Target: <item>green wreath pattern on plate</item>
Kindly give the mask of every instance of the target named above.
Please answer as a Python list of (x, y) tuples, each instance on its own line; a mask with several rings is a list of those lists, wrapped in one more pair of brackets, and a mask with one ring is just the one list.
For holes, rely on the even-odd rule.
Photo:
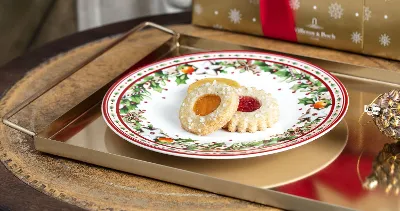
[[(119, 110), (122, 118), (133, 127), (136, 132), (141, 133), (145, 130), (156, 135), (155, 142), (162, 145), (166, 145), (192, 151), (227, 151), (248, 150), (254, 148), (261, 148), (270, 146), (284, 141), (293, 139), (305, 134), (321, 122), (322, 119), (328, 114), (331, 101), (328, 89), (318, 80), (307, 74), (289, 66), (257, 60), (245, 60), (229, 59), (231, 60), (210, 61), (210, 65), (206, 68), (201, 69), (189, 63), (179, 65), (164, 69), (145, 77), (131, 87), (130, 86), (131, 94), (123, 96), (120, 102)], [(310, 113), (311, 108), (303, 115), (298, 120), (297, 124), (292, 128), (281, 134), (274, 135), (270, 139), (228, 144), (224, 142), (201, 143), (191, 139), (171, 138), (160, 129), (153, 127), (153, 125), (144, 123), (143, 110), (138, 109), (138, 105), (147, 98), (150, 98), (151, 94), (150, 89), (160, 93), (164, 91), (164, 85), (173, 81), (178, 85), (187, 84), (186, 82), (194, 71), (201, 74), (216, 75), (227, 74), (226, 68), (233, 67), (241, 72), (250, 72), (254, 74), (259, 74), (262, 72), (269, 73), (286, 83), (297, 82), (290, 89), (294, 92), (306, 92), (306, 97), (298, 99), (298, 104), (308, 105), (317, 109), (323, 115), (318, 115), (315, 113)], [(311, 67), (304, 66), (305, 70)], [(179, 60), (174, 61), (178, 64)], [(317, 70), (316, 75), (320, 74)], [(129, 135), (135, 136), (134, 133)], [(335, 112), (334, 116), (338, 115)], [(116, 121), (117, 125), (120, 122)], [(335, 84), (330, 85), (335, 86)]]

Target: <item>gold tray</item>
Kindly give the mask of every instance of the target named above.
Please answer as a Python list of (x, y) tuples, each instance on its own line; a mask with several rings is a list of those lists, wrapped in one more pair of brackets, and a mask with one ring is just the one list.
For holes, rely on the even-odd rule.
[[(49, 90), (77, 71), (117, 45), (136, 32), (148, 26), (158, 29), (171, 35), (169, 39), (152, 52), (123, 73), (120, 76), (140, 66), (162, 59), (196, 52), (216, 50), (249, 50), (280, 53), (180, 34), (153, 23), (146, 22), (136, 27), (122, 36), (113, 43), (44, 89), (22, 103), (3, 117), (3, 122), (11, 127), (33, 136), (36, 149), (40, 151), (89, 163), (169, 182), (241, 199), (289, 210), (349, 210), (354, 209), (375, 210), (379, 207), (384, 207), (388, 210), (398, 210), (397, 205), (400, 201), (396, 197), (388, 196), (380, 191), (369, 192), (365, 190), (359, 190), (358, 195), (344, 191), (345, 187), (360, 189), (362, 185), (360, 181), (356, 182), (352, 178), (358, 178), (357, 170), (362, 175), (368, 174), (371, 169), (360, 169), (356, 167), (359, 161), (372, 162), (370, 158), (375, 156), (387, 141), (374, 126), (362, 127), (357, 122), (365, 104), (369, 104), (378, 94), (400, 87), (400, 74), (384, 70), (358, 66), (296, 55), (283, 54), (313, 63), (333, 73), (345, 84), (350, 96), (350, 109), (344, 120), (333, 130), (321, 138), (301, 147), (281, 153), (249, 159), (229, 160), (200, 160), (174, 157), (149, 151), (123, 141), (107, 127), (101, 116), (101, 101), (105, 93), (118, 77), (111, 81), (47, 126), (43, 131), (37, 132), (31, 131), (11, 121), (12, 117)], [(340, 162), (346, 162), (348, 166), (341, 168)], [(348, 177), (352, 184), (346, 184)]]

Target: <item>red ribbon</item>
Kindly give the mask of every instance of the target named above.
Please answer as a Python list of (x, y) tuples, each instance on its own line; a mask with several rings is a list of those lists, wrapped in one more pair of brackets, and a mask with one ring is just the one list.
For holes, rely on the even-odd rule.
[(295, 24), (293, 11), (290, 6), (289, 0), (260, 0), (260, 18), (263, 32), (264, 36), (288, 41), (297, 42), (297, 38), (295, 30)]

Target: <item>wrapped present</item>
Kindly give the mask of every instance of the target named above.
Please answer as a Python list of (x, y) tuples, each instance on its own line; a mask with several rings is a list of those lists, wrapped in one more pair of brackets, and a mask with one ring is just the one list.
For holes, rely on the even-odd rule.
[(231, 31), (251, 34), (294, 42), (303, 43), (381, 57), (400, 60), (400, 42), (396, 42), (400, 35), (398, 28), (400, 24), (400, 14), (395, 13), (400, 5), (400, 1), (392, 0), (383, 0), (379, 1), (373, 0), (328, 0), (324, 1), (310, 0), (242, 0), (238, 1), (222, 0), (217, 1), (209, 0), (193, 0), (193, 16), (192, 23), (196, 25)]

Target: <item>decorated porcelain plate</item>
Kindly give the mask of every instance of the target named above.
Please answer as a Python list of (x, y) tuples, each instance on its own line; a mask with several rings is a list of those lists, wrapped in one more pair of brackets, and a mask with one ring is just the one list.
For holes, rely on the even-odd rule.
[[(315, 140), (335, 127), (343, 118), (348, 108), (348, 94), (342, 83), (330, 73), (314, 65), (296, 59), (278, 55), (257, 52), (241, 51), (221, 51), (186, 55), (165, 60), (134, 70), (114, 84), (108, 91), (103, 99), (102, 108), (103, 116), (108, 126), (117, 134), (128, 142), (150, 150), (176, 156), (207, 159), (232, 159), (253, 157), (281, 152), (297, 147)], [(234, 115), (243, 115), (247, 123), (236, 123), (248, 126), (252, 130), (244, 131), (231, 131), (222, 127), (206, 135), (194, 133), (181, 125), (191, 123), (191, 118), (185, 119), (180, 112), (183, 102), (190, 96), (195, 99), (188, 89), (193, 84), (206, 78), (213, 78), (213, 83), (203, 83), (204, 94), (216, 84), (215, 77), (236, 82), (236, 84), (224, 84), (223, 94), (217, 103), (216, 110), (222, 110), (226, 103), (222, 102), (226, 98), (231, 97), (227, 92), (237, 89), (256, 90), (258, 94), (254, 95), (251, 102), (244, 102), (255, 108), (246, 111), (238, 109), (242, 106), (242, 98), (247, 96), (240, 96), (238, 107)], [(273, 99), (277, 110), (268, 110), (261, 102), (257, 101), (259, 93), (264, 93), (268, 96), (267, 101)], [(266, 111), (261, 115), (267, 115), (264, 119), (253, 112), (261, 107)], [(219, 114), (200, 114), (207, 117), (207, 121), (212, 121)], [(276, 120), (269, 124), (264, 123), (270, 116), (276, 116)], [(204, 123), (203, 117), (196, 117), (197, 113), (192, 117)], [(260, 126), (249, 126), (254, 123)], [(246, 117), (252, 113), (256, 115)], [(204, 89), (204, 85), (210, 88)]]

